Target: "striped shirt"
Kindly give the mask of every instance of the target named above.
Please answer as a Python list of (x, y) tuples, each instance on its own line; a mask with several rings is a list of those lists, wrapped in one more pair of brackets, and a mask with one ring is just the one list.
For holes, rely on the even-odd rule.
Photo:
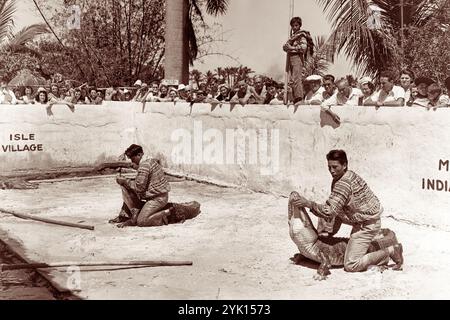
[(154, 159), (146, 159), (140, 163), (137, 172), (136, 178), (133, 180), (128, 180), (128, 185), (131, 189), (135, 191), (138, 196), (141, 200), (148, 200), (162, 194), (167, 193), (171, 190), (170, 186), (165, 176), (163, 169), (159, 163)]
[(379, 219), (383, 210), (379, 200), (371, 190), (363, 179), (355, 173), (351, 171), (347, 171), (339, 180), (333, 182), (331, 195), (325, 204), (321, 204), (313, 203), (311, 208), (317, 215), (325, 217), (327, 219), (331, 219), (337, 216), (345, 223), (350, 224), (355, 224), (365, 222), (371, 220)]

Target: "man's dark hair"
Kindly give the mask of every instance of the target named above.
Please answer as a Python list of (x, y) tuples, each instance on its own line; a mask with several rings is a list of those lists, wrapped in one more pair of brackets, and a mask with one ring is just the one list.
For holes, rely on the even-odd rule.
[(336, 161), (340, 161), (338, 162), (342, 165), (347, 165), (348, 163), (347, 156), (344, 150), (331, 150), (327, 155), (326, 157), (329, 162), (329, 160)]
[(299, 17), (293, 17), (290, 21), (290, 27), (291, 25), (291, 28), (294, 23), (298, 23), (300, 26), (301, 28), (302, 24), (302, 19)]
[(392, 72), (388, 70), (383, 70), (385, 71), (380, 72), (379, 78), (386, 77), (384, 78), (388, 78), (389, 81), (392, 82), (394, 81), (394, 78)]
[(400, 73), (400, 76), (404, 74), (408, 75), (411, 79), (413, 82), (415, 78), (415, 77), (413, 72), (411, 70), (407, 69), (403, 69)]
[(139, 153), (143, 153), (143, 150), (141, 146), (134, 144), (132, 144), (126, 149), (125, 154), (128, 158), (130, 158), (139, 154)]
[(428, 86), (428, 92), (432, 94), (434, 94), (438, 93), (439, 95), (442, 94), (442, 89), (437, 83), (433, 83)]
[(268, 81), (265, 83), (266, 89), (270, 87), (275, 87), (276, 89), (277, 85), (275, 82), (275, 81)]
[(335, 81), (335, 77), (333, 75), (329, 74), (328, 74), (323, 77), (324, 82), (325, 80), (329, 80), (334, 83)]

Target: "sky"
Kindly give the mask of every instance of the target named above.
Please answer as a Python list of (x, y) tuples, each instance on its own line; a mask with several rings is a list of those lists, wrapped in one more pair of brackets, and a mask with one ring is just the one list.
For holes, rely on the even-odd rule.
[[(215, 18), (209, 16), (205, 19), (210, 26), (217, 22), (221, 27), (215, 28), (219, 35), (223, 33), (223, 41), (214, 44), (213, 52), (222, 52), (224, 55), (212, 55), (204, 58), (194, 64), (194, 68), (198, 69), (203, 72), (221, 67), (242, 65), (250, 68), (259, 74), (263, 74), (272, 77), (277, 80), (283, 80), (286, 56), (281, 47), (288, 38), (290, 14), (290, 0), (230, 0), (228, 10), (226, 15)], [(328, 36), (331, 30), (330, 25), (320, 6), (316, 5), (316, 0), (294, 0), (294, 16), (300, 16), (303, 21), (303, 29), (310, 31), (313, 37), (321, 35)], [(43, 21), (33, 4), (33, 0), (18, 0), (15, 21), (17, 30), (25, 26)], [(351, 73), (351, 62), (340, 55), (332, 66), (328, 69), (328, 73), (334, 74), (338, 77)], [(237, 62), (225, 55), (229, 55), (238, 60)], [(48, 0), (59, 3), (63, 0)]]
[[(220, 51), (238, 58), (239, 63), (263, 74), (271, 75), (275, 78), (282, 79), (285, 66), (286, 57), (282, 47), (286, 41), (289, 34), (290, 6), (290, 0), (230, 0), (230, 5), (226, 15), (217, 19), (208, 19), (208, 21), (221, 23), (226, 34), (224, 38), (227, 42), (219, 46)], [(313, 37), (321, 35), (328, 37), (331, 30), (331, 26), (321, 8), (317, 5), (315, 0), (294, 0), (294, 16), (301, 16), (303, 23), (303, 29), (310, 31)], [(344, 76), (351, 72), (351, 63), (341, 55), (329, 69), (329, 73), (339, 76)], [(225, 62), (233, 65), (237, 65), (232, 59), (222, 56), (215, 56), (207, 59), (204, 65), (196, 63), (195, 67), (202, 71), (215, 68)]]

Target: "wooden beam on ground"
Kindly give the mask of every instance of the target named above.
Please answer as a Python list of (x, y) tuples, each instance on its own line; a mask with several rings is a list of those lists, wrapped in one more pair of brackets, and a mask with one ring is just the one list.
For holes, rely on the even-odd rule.
[(26, 264), (28, 263), (14, 264), (0, 264), (0, 271), (10, 270), (29, 269), (47, 268), (70, 267), (89, 267), (108, 266), (112, 267), (119, 266), (134, 266), (139, 267), (146, 266), (150, 267), (171, 266), (189, 266), (193, 265), (193, 261), (166, 261), (163, 260), (159, 261), (141, 261), (119, 262), (85, 262), (81, 263), (77, 262), (50, 263), (34, 263)]
[(1, 209), (0, 207), (0, 212), (3, 213), (12, 215), (19, 218), (30, 220), (38, 221), (46, 223), (64, 226), (77, 228), (90, 230), (94, 230), (94, 226), (86, 225), (78, 223), (71, 223), (63, 221), (56, 220), (38, 217), (26, 214), (19, 213), (7, 210)]

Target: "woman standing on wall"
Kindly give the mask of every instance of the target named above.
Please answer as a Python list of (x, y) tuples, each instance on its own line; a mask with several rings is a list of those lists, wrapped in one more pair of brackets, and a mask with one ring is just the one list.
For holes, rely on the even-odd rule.
[(302, 21), (300, 17), (293, 17), (290, 22), (291, 30), (290, 37), (283, 47), (283, 49), (287, 54), (286, 71), (289, 75), (289, 82), (292, 88), (293, 100), (294, 103), (299, 103), (302, 99), (304, 94), (303, 90), (302, 79), (303, 68), (309, 55), (312, 56), (314, 51), (314, 44), (309, 32), (301, 29)]

